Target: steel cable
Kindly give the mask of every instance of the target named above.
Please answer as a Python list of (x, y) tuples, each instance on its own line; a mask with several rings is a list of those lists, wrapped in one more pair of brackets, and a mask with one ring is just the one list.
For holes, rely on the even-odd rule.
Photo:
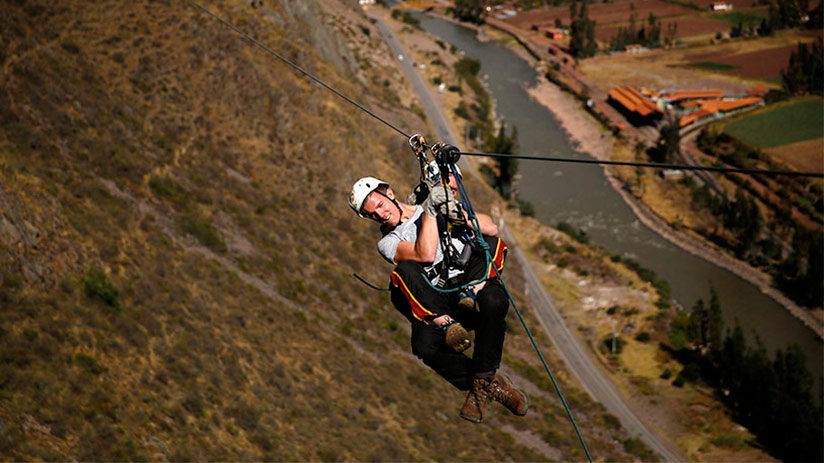
[(349, 103), (355, 106), (394, 130), (408, 139), (410, 136), (402, 130), (374, 113), (368, 109), (299, 66), (295, 63), (270, 48), (245, 32), (203, 6), (192, 0), (189, 0), (190, 3), (252, 43), (290, 66), (318, 84), (329, 90)]
[(740, 173), (756, 175), (771, 175), (798, 176), (824, 178), (824, 173), (795, 171), (787, 170), (773, 170), (742, 168), (711, 166), (687, 165), (664, 163), (653, 163), (626, 161), (620, 161), (589, 159), (582, 159), (551, 157), (534, 156), (510, 154), (494, 153), (461, 152), (460, 155), (484, 157), (506, 158), (567, 163), (596, 164), (601, 165), (633, 166), (638, 167), (662, 169), (684, 170), (705, 171), (727, 173)]

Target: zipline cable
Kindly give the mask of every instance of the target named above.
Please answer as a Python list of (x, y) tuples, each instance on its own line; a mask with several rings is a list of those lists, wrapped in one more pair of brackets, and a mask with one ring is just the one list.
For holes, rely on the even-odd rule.
[(687, 165), (664, 163), (648, 163), (642, 162), (568, 158), (533, 156), (512, 154), (467, 152), (461, 152), (460, 155), (483, 157), (505, 158), (544, 161), (564, 163), (573, 163), (607, 165), (628, 166), (662, 169), (693, 170), (698, 171), (706, 171), (726, 173), (737, 173), (767, 175), (802, 176), (809, 177), (824, 178), (824, 173), (795, 171), (787, 170), (773, 170), (694, 165)]
[(408, 139), (410, 136), (402, 130), (374, 113), (307, 71), (251, 36), (247, 33), (193, 0), (189, 0), (190, 3), (252, 43), (290, 66), (318, 84), (329, 90), (349, 103), (357, 107), (368, 114), (394, 130)]
[[(797, 176), (820, 178), (824, 178), (824, 173), (791, 171), (787, 170), (767, 170), (706, 166), (699, 166), (617, 161), (609, 161), (516, 155), (511, 155), (496, 153), (483, 153), (461, 152), (460, 154), (471, 156), (496, 157), (509, 157), (515, 159), (550, 161), (564, 163), (572, 163), (633, 166), (647, 168), (688, 170), (737, 173), (772, 175)], [(263, 50), (272, 55), (301, 73), (313, 81), (327, 89), (354, 106), (365, 112), (406, 138), (411, 138), (408, 134), (399, 128), (352, 99), (291, 61), (213, 12), (193, 0), (188, 0), (191, 4)]]

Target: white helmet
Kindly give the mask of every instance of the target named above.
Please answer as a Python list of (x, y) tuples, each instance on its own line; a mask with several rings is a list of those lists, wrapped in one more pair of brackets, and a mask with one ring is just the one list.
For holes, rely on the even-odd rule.
[(362, 213), (361, 209), (368, 195), (380, 186), (383, 185), (389, 186), (389, 184), (383, 181), (373, 177), (363, 177), (356, 182), (353, 186), (349, 198), (349, 205), (360, 217), (364, 218), (368, 217)]
[[(425, 168), (425, 176), (427, 184), (431, 187), (441, 182), (439, 166), (435, 160), (428, 162)], [(462, 174), (459, 167), (455, 164), (456, 171), (461, 178)]]

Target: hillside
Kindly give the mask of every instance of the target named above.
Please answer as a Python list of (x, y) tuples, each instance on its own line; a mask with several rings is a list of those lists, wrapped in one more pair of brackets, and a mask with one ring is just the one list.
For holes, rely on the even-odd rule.
[[(353, 180), (372, 173), (409, 191), (416, 167), (405, 140), (255, 48), (183, 1), (94, 2), (17, 0), (0, 5), (0, 250), (0, 455), (5, 460), (422, 460), (523, 461), (583, 459), (582, 450), (513, 312), (510, 316), (505, 361), (509, 372), (530, 395), (532, 409), (526, 418), (514, 419), (497, 406), (488, 425), (471, 425), (456, 416), (464, 395), (450, 388), (409, 353), (408, 326), (382, 293), (376, 293), (350, 277), (353, 270), (375, 282), (385, 282), (389, 269), (375, 253), (376, 230), (353, 215), (344, 202)], [(227, 0), (207, 5), (361, 103), (409, 130), (427, 132), (386, 47), (352, 1), (271, 2)], [(571, 381), (544, 336), (537, 336), (595, 456), (625, 461), (644, 457), (647, 451)], [(468, 185), (479, 208), (489, 208), (496, 198), (484, 186)], [(517, 294), (518, 268), (506, 269)]]

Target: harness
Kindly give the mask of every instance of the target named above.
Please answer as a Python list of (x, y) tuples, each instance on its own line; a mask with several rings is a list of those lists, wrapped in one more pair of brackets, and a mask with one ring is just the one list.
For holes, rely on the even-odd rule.
[[(463, 271), (474, 250), (488, 250), (488, 245), (483, 239), (477, 219), (462, 184), (462, 180), (455, 167), (460, 155), (459, 149), (449, 144), (437, 143), (431, 146), (426, 145), (424, 138), (418, 133), (409, 138), (409, 144), (419, 163), (421, 171), (419, 183), (413, 191), (418, 205), (429, 195), (431, 188), (449, 188), (449, 174), (453, 175), (463, 202), (456, 202), (457, 210), (455, 215), (443, 214), (438, 210), (436, 218), (440, 244), (443, 258), (441, 262), (425, 273), (425, 279), (433, 289), (442, 292), (451, 292), (458, 291), (486, 280), (486, 278), (460, 286), (458, 278), (449, 279), (450, 270)], [(438, 167), (440, 178), (436, 184), (431, 186), (427, 180), (427, 150), (431, 153)], [(465, 244), (459, 253), (452, 239), (457, 239)], [(486, 257), (488, 266), (490, 260), (488, 251)]]

